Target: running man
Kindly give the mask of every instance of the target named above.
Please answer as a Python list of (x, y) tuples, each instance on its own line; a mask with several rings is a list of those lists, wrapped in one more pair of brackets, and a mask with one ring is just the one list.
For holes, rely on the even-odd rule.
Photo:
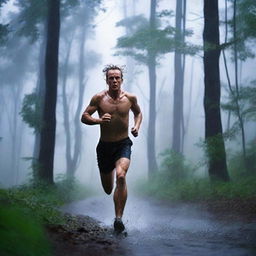
[[(92, 97), (90, 104), (86, 108), (82, 115), (81, 121), (88, 125), (100, 125), (100, 139), (96, 149), (98, 165), (99, 167), (102, 185), (104, 190), (107, 194), (111, 194), (114, 184), (114, 176), (116, 172), (116, 185), (114, 193), (115, 216), (114, 227), (115, 231), (119, 233), (125, 229), (122, 219), (123, 213), (127, 198), (127, 193), (126, 176), (130, 163), (131, 147), (133, 143), (128, 136), (129, 116), (130, 109), (134, 115), (134, 125), (130, 132), (137, 138), (142, 119), (142, 114), (135, 95), (122, 90), (121, 87), (123, 80), (123, 71), (121, 67), (114, 65), (107, 65), (103, 71), (105, 73), (108, 89), (98, 93)], [(92, 116), (97, 111), (100, 118), (95, 118)]]

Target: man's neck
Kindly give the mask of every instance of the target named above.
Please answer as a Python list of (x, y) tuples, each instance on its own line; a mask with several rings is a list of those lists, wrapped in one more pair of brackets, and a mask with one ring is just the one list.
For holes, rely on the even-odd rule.
[(115, 91), (108, 90), (107, 92), (109, 96), (115, 100), (119, 98), (121, 94), (121, 90)]

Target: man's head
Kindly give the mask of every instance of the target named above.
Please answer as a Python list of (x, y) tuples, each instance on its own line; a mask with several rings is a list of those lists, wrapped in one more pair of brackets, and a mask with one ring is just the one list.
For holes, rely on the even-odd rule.
[(121, 79), (123, 80), (123, 76), (124, 68), (120, 66), (111, 64), (108, 65), (107, 64), (103, 70), (104, 75), (105, 73), (106, 81), (108, 80), (108, 74), (110, 70), (119, 70), (121, 75)]
[(120, 90), (121, 85), (123, 81), (123, 68), (120, 67), (116, 65), (107, 65), (103, 70), (106, 76), (106, 81), (109, 86), (109, 89), (112, 90), (117, 91), (115, 90)]

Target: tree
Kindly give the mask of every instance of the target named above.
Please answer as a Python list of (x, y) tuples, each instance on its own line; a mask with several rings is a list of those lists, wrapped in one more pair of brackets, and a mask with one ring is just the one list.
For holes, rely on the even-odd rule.
[[(232, 0), (233, 16), (231, 20), (228, 20), (227, 15), (228, 9), (226, 0), (225, 3), (225, 44), (231, 46), (232, 60), (234, 63), (235, 68), (234, 79), (234, 87), (232, 84), (228, 69), (226, 54), (224, 47), (222, 52), (223, 54), (225, 69), (228, 83), (229, 93), (229, 102), (223, 105), (224, 109), (229, 111), (229, 117), (231, 113), (236, 117), (238, 121), (235, 121), (231, 128), (229, 124), (228, 133), (236, 130), (241, 132), (241, 143), (243, 155), (243, 159), (244, 165), (248, 170), (250, 169), (247, 162), (246, 141), (245, 127), (246, 119), (246, 115), (244, 115), (244, 109), (245, 107), (243, 95), (239, 95), (245, 90), (241, 86), (241, 82), (239, 82), (238, 67), (238, 63), (239, 59), (242, 62), (249, 58), (255, 58), (250, 42), (255, 39), (256, 35), (255, 31), (256, 19), (255, 13), (256, 5), (255, 1), (247, 0), (242, 1), (238, 0)], [(229, 44), (227, 44), (228, 40), (228, 26), (229, 24), (232, 32), (232, 36), (230, 40)]]
[[(157, 165), (155, 147), (155, 143), (156, 115), (156, 59), (157, 55), (156, 51), (152, 49), (148, 49), (148, 68), (150, 87), (150, 92), (149, 113), (148, 134), (147, 152), (148, 160), (149, 163), (148, 168), (150, 172), (150, 176), (152, 176), (152, 173), (156, 171), (157, 169)], [(150, 16), (149, 27), (152, 31), (156, 29), (156, 0), (151, 0)]]
[(147, 152), (149, 176), (151, 177), (157, 169), (157, 165), (155, 147), (156, 106), (156, 67), (159, 56), (166, 53), (174, 50), (174, 42), (173, 38), (174, 34), (174, 29), (170, 26), (161, 29), (159, 20), (156, 16), (156, 0), (151, 1), (150, 17), (149, 21), (141, 16), (135, 16), (121, 21), (116, 25), (121, 26), (129, 26), (133, 32), (130, 36), (125, 36), (118, 38), (117, 48), (120, 48), (124, 50), (117, 52), (120, 54), (133, 57), (136, 61), (145, 65), (148, 69), (149, 81), (149, 118), (147, 140)]
[[(17, 185), (19, 180), (20, 155), (23, 136), (23, 124), (19, 118), (20, 107), (25, 82), (29, 73), (34, 71), (32, 63), (33, 50), (30, 44), (26, 38), (17, 36), (19, 35), (13, 33), (14, 27), (13, 23), (17, 20), (18, 15), (15, 13), (11, 15), (12, 21), (8, 26), (9, 33), (6, 34), (4, 42), (1, 46), (0, 50), (1, 60), (2, 64), (0, 70), (1, 84), (0, 88), (2, 101), (1, 108), (3, 119), (6, 118), (7, 120), (0, 124), (8, 128), (5, 138), (6, 147), (11, 149), (7, 157), (3, 153), (3, 158), (6, 166), (6, 170), (10, 175), (8, 176), (12, 179), (10, 184)], [(1, 129), (2, 132), (6, 129)]]
[[(177, 48), (185, 54), (195, 54), (197, 47), (185, 43), (182, 43), (174, 38), (175, 33), (175, 29), (168, 24), (167, 26), (163, 27), (161, 23), (161, 19), (172, 16), (172, 11), (164, 10), (160, 13), (156, 13), (156, 1), (151, 1), (151, 13), (149, 21), (142, 16), (137, 16), (125, 19), (117, 23), (118, 26), (122, 26), (129, 27), (133, 31), (129, 36), (125, 36), (118, 38), (117, 48), (123, 49), (122, 51), (118, 51), (117, 54), (133, 57), (137, 62), (146, 65), (148, 70), (150, 87), (149, 110), (149, 121), (147, 139), (147, 148), (149, 172), (150, 177), (157, 169), (155, 147), (155, 134), (156, 112), (156, 67), (159, 62), (160, 57), (165, 54), (173, 51)], [(185, 35), (192, 34), (187, 31), (186, 30)]]
[[(135, 63), (134, 59), (129, 56), (127, 56), (126, 59), (127, 72), (126, 79), (126, 85), (127, 91), (131, 91), (131, 89), (135, 81), (136, 74), (135, 67)], [(134, 0), (132, 3), (132, 7), (129, 6), (129, 0), (124, 0), (123, 3), (123, 12), (124, 20), (125, 20), (130, 16), (134, 16), (136, 15), (135, 10), (135, 4)], [(125, 27), (125, 33), (127, 37), (135, 31), (132, 31), (132, 27), (128, 26)], [(128, 5), (132, 11), (132, 15), (128, 15)]]
[(45, 91), (43, 111), (43, 126), (41, 130), (41, 139), (39, 155), (39, 169), (38, 174), (39, 178), (49, 183), (54, 183), (53, 176), (54, 153), (55, 141), (56, 119), (56, 107), (57, 95), (58, 73), (58, 54), (59, 42), (60, 20), (60, 0), (48, 0), (48, 7), (47, 40), (45, 60)]
[[(94, 1), (88, 0), (80, 5), (72, 22), (76, 24), (69, 24), (65, 31), (65, 42), (66, 46), (65, 52), (67, 53), (63, 64), (62, 81), (62, 98), (63, 108), (64, 124), (66, 139), (66, 155), (67, 177), (73, 179), (79, 164), (82, 146), (82, 135), (81, 126), (78, 120), (80, 117), (80, 113), (83, 101), (84, 94), (86, 86), (86, 72), (97, 64), (99, 59), (98, 55), (93, 51), (86, 50), (85, 45), (88, 38), (87, 36), (90, 30), (90, 23), (95, 16), (97, 10), (100, 5), (101, 1)], [(78, 69), (78, 74), (77, 103), (75, 106), (75, 114), (72, 113), (73, 119), (70, 112), (71, 108), (71, 101), (67, 91), (67, 78), (70, 73), (69, 57), (74, 36), (76, 30), (74, 27), (78, 28), (80, 36), (79, 36)]]
[(204, 78), (205, 86), (204, 99), (205, 121), (205, 131), (206, 147), (209, 164), (209, 175), (212, 180), (216, 179), (226, 181), (230, 179), (227, 171), (225, 147), (223, 138), (221, 118), (220, 107), (220, 85), (219, 62), (220, 51), (219, 36), (219, 23), (218, 0), (204, 0), (204, 29), (203, 33), (204, 49)]
[[(184, 129), (183, 124), (184, 126), (183, 113), (183, 93), (184, 79), (185, 57), (185, 53), (179, 47), (175, 47), (174, 58), (174, 90), (173, 113), (173, 119), (172, 148), (175, 152), (180, 153), (182, 152), (183, 139), (184, 135)], [(185, 1), (176, 0), (176, 7), (175, 30), (175, 40), (178, 46), (179, 43), (184, 44), (185, 36), (185, 19), (182, 17), (185, 17)]]

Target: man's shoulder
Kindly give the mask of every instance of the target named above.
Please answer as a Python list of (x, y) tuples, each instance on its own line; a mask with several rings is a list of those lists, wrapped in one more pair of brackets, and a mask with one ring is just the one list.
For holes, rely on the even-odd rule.
[(136, 95), (132, 93), (125, 91), (124, 90), (124, 95), (132, 102), (134, 102), (136, 99)]
[(97, 101), (102, 99), (106, 94), (106, 90), (103, 90), (103, 91), (96, 93), (93, 97), (94, 100), (98, 100)]
[(94, 95), (91, 100), (91, 105), (98, 105), (103, 98), (106, 94), (106, 93), (105, 89), (104, 91), (99, 92)]

